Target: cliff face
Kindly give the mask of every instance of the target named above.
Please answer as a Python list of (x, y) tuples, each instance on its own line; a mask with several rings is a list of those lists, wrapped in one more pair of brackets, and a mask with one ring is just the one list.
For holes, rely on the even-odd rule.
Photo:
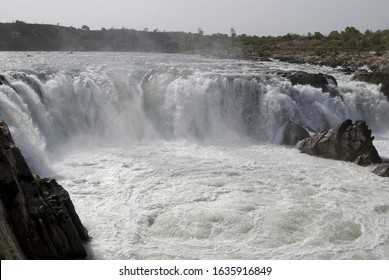
[(42, 179), (38, 176), (32, 174), (20, 150), (16, 147), (9, 130), (5, 122), (0, 122), (0, 250), (0, 259), (78, 259), (83, 258), (87, 255), (82, 242), (87, 241), (89, 237), (77, 214), (67, 191), (63, 188), (53, 179)]

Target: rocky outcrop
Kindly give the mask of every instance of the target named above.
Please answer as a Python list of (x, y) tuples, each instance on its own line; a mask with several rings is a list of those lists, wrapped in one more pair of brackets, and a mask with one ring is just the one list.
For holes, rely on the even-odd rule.
[(337, 82), (335, 78), (333, 76), (325, 74), (319, 73), (308, 73), (303, 71), (299, 71), (286, 76), (291, 81), (292, 85), (300, 84), (303, 85), (310, 85), (313, 87), (320, 88), (325, 92), (329, 92), (331, 97), (334, 97), (339, 95), (338, 91), (334, 87), (337, 86)]
[(5, 77), (5, 76), (0, 74), (0, 85), (6, 84), (7, 86), (8, 82)]
[(303, 140), (299, 143), (298, 148), (301, 152), (311, 155), (340, 160), (350, 161), (364, 166), (376, 163), (381, 163), (381, 159), (377, 151), (372, 143), (375, 138), (371, 136), (371, 132), (364, 121), (357, 121), (354, 125), (351, 120), (347, 120), (332, 129), (314, 135), (308, 138)]
[(383, 163), (385, 164), (382, 164), (377, 167), (373, 170), (374, 173), (380, 176), (385, 177), (389, 177), (389, 164), (387, 163)]
[(78, 259), (86, 257), (86, 252), (83, 246), (83, 241), (87, 241), (89, 237), (77, 214), (67, 191), (63, 188), (53, 179), (42, 179), (38, 176), (32, 174), (20, 150), (16, 147), (9, 130), (4, 122), (0, 122), (0, 237), (1, 259)]
[(282, 137), (281, 144), (283, 145), (294, 146), (300, 141), (304, 139), (309, 137), (310, 135), (304, 128), (297, 124), (291, 121), (289, 121), (286, 125), (283, 132)]
[(350, 49), (342, 51), (342, 50), (333, 52), (329, 50), (325, 53), (320, 55), (317, 55), (311, 52), (307, 52), (307, 48), (302, 46), (298, 48), (291, 49), (286, 46), (282, 46), (278, 46), (273, 48), (268, 55), (269, 57), (292, 63), (299, 63), (321, 65), (326, 65), (334, 68), (337, 67), (341, 67), (349, 72), (353, 72), (361, 67), (368, 66), (373, 72), (389, 72), (389, 51), (383, 52), (377, 52), (352, 50)]
[(378, 85), (381, 84), (381, 90), (383, 94), (389, 98), (389, 72), (382, 72), (368, 73), (364, 72), (362, 73), (358, 73), (353, 76), (353, 80), (362, 81)]

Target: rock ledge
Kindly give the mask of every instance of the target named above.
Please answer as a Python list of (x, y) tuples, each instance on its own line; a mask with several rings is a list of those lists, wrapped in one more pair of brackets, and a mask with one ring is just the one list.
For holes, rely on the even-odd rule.
[(32, 174), (21, 152), (16, 146), (6, 124), (0, 121), (0, 250), (0, 259), (81, 259), (87, 256), (86, 252), (83, 246), (83, 241), (87, 241), (89, 237), (77, 214), (67, 191), (53, 179), (42, 179), (38, 176)]
[(381, 163), (382, 161), (372, 142), (375, 138), (371, 136), (371, 132), (364, 121), (358, 121), (353, 124), (351, 120), (347, 120), (332, 129), (314, 135), (301, 141), (298, 145), (298, 149), (302, 152), (311, 155), (340, 160), (349, 161), (365, 166), (376, 163)]
[(373, 170), (373, 172), (379, 176), (385, 177), (389, 177), (389, 165), (388, 163), (384, 163), (380, 165)]

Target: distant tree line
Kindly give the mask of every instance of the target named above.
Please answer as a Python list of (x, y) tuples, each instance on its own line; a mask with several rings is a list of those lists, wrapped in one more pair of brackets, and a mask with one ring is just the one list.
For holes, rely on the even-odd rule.
[(309, 33), (306, 35), (299, 35), (290, 33), (279, 37), (269, 36), (265, 37), (249, 36), (242, 35), (238, 37), (246, 56), (269, 56), (276, 52), (280, 52), (299, 53), (304, 52), (313, 55), (322, 55), (326, 53), (336, 54), (340, 52), (362, 52), (373, 51), (378, 53), (386, 51), (389, 51), (389, 29), (376, 31), (375, 32), (368, 30), (363, 33), (353, 27), (347, 27), (343, 32), (333, 31), (326, 36), (319, 32)]
[(138, 31), (131, 29), (104, 29), (98, 31), (90, 30), (88, 26), (84, 25), (79, 29), (72, 27), (64, 27), (56, 25), (34, 24), (27, 24), (21, 21), (17, 21), (14, 23), (0, 23), (0, 50), (5, 51), (103, 51), (144, 51), (167, 52), (178, 52), (178, 46), (177, 44), (186, 33), (180, 32), (172, 32), (168, 33), (162, 32), (156, 32)]
[(141, 32), (130, 28), (91, 30), (85, 25), (78, 29), (73, 27), (65, 27), (57, 25), (35, 24), (28, 24), (21, 21), (17, 21), (13, 23), (0, 23), (0, 51), (132, 51), (178, 53), (198, 53), (226, 57), (267, 57), (280, 50), (292, 52), (298, 52), (307, 51), (318, 56), (329, 51), (334, 53), (347, 50), (360, 51), (370, 51), (381, 52), (389, 50), (389, 29), (376, 31), (367, 30), (363, 33), (353, 27), (348, 27), (343, 31), (333, 31), (326, 35), (317, 32), (301, 35), (289, 33), (283, 36), (256, 36), (238, 35), (233, 27), (230, 35), (222, 34), (204, 35), (204, 31), (199, 27), (197, 33), (175, 32), (161, 32), (157, 30), (150, 32), (146, 29)]

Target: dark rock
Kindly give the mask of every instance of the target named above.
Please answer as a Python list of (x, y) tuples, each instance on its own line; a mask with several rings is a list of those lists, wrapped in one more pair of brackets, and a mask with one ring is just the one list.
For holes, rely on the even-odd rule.
[(382, 164), (377, 167), (373, 170), (374, 173), (380, 176), (387, 177), (389, 177), (389, 164), (387, 163), (383, 163), (385, 164)]
[(13, 231), (8, 222), (6, 213), (7, 212), (3, 204), (2, 200), (0, 200), (0, 260), (15, 260), (26, 259), (19, 245), (19, 243)]
[(5, 76), (0, 74), (0, 85), (4, 85), (2, 84), (8, 85), (9, 83)]
[(290, 146), (294, 146), (300, 141), (306, 138), (310, 137), (310, 135), (304, 128), (297, 124), (291, 121), (289, 121), (286, 125), (283, 132), (281, 144)]
[(337, 90), (336, 91), (337, 82), (335, 78), (333, 76), (325, 74), (319, 73), (318, 74), (314, 73), (309, 73), (301, 71), (290, 74), (286, 77), (291, 81), (292, 85), (300, 84), (303, 85), (310, 85), (313, 87), (320, 88), (325, 92), (329, 92), (331, 97), (335, 97), (340, 95), (339, 94)]
[(389, 73), (387, 72), (376, 72), (372, 73), (360, 72), (362, 73), (358, 73), (353, 76), (353, 80), (362, 81), (374, 84), (382, 84), (381, 89), (382, 93), (387, 97), (389, 98)]
[(355, 72), (355, 69), (346, 66), (346, 67), (341, 68), (340, 70), (347, 75), (350, 75)]
[(77, 259), (86, 257), (86, 252), (83, 246), (83, 242), (89, 239), (88, 235), (77, 214), (66, 190), (61, 187), (55, 180), (44, 179), (32, 174), (21, 152), (15, 145), (8, 128), (4, 122), (0, 122), (0, 246), (2, 250), (1, 257), (9, 259)]
[(358, 121), (353, 125), (351, 120), (347, 120), (332, 129), (314, 135), (301, 141), (298, 146), (301, 152), (311, 155), (318, 156), (326, 158), (349, 161), (365, 166), (375, 163), (381, 163), (382, 161), (372, 143), (375, 137), (371, 137), (371, 132), (364, 121)]

